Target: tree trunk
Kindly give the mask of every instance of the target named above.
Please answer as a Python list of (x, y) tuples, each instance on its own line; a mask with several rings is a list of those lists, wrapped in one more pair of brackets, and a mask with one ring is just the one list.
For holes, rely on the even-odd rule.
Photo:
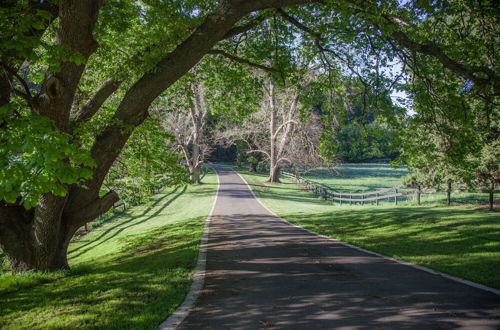
[(250, 167), (249, 171), (255, 173), (257, 172), (257, 163), (250, 163)]
[(419, 184), (417, 187), (417, 205), (421, 205), (421, 187)]
[(19, 244), (10, 244), (3, 239), (0, 247), (3, 249), (10, 261), (12, 271), (18, 272), (31, 270), (46, 271), (65, 269), (69, 269), (67, 258), (67, 252), (70, 241), (76, 231), (76, 228), (69, 228), (62, 226), (59, 231), (51, 231), (47, 234), (42, 234), (40, 229), (37, 233), (28, 226), (23, 226), (24, 228), (18, 227), (16, 231), (16, 237), (10, 237), (16, 240)]
[(493, 211), (494, 207), (494, 193), (495, 183), (492, 179), (491, 183), (489, 195), (489, 210), (492, 211)]
[(270, 123), (270, 166), (268, 182), (276, 183), (280, 182), (279, 179), (279, 168), (277, 164), (277, 146), (276, 139), (277, 137), (275, 133), (276, 131), (276, 121), (277, 119), (275, 97), (274, 92), (275, 86), (273, 81), (271, 79), (269, 89), (269, 100), (271, 112)]
[(280, 183), (281, 181), (279, 180), (281, 168), (279, 166), (275, 166), (270, 168), (270, 175), (267, 181), (271, 183)]
[(33, 210), (25, 210), (22, 206), (7, 204), (0, 202), (0, 247), (9, 259), (12, 271), (26, 271), (31, 270), (46, 271), (70, 268), (67, 261), (67, 250), (72, 237), (81, 226), (107, 211), (118, 199), (117, 193), (111, 192), (101, 197), (96, 199), (89, 204), (72, 212), (68, 211), (68, 199), (48, 193), (42, 196), (38, 206)]
[(449, 178), (447, 181), (447, 205), (450, 206), (451, 204), (451, 194), (452, 182)]
[(199, 166), (194, 166), (191, 170), (191, 179), (195, 184), (199, 185), (201, 184), (200, 171), (200, 166), (198, 165)]

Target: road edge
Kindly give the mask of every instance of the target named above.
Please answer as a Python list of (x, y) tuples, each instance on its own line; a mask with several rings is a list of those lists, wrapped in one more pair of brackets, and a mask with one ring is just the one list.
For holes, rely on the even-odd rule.
[(205, 221), (202, 237), (200, 242), (197, 263), (194, 271), (193, 280), (191, 287), (182, 304), (165, 320), (159, 325), (158, 329), (163, 330), (174, 330), (182, 323), (189, 313), (204, 286), (205, 275), (206, 271), (206, 261), (210, 222), (219, 196), (220, 184), (219, 174), (215, 168), (211, 167), (215, 173), (217, 180), (217, 188), (214, 200), (213, 201), (211, 209)]

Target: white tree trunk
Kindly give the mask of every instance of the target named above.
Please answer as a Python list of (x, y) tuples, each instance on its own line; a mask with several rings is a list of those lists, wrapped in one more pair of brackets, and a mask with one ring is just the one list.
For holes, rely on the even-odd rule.
[(277, 113), (275, 98), (275, 86), (272, 80), (269, 87), (269, 103), (271, 112), (270, 115), (270, 144), (270, 169), (268, 181), (275, 183), (279, 182), (279, 169), (277, 172), (278, 163), (277, 146), (276, 139), (277, 141), (276, 128), (276, 121)]

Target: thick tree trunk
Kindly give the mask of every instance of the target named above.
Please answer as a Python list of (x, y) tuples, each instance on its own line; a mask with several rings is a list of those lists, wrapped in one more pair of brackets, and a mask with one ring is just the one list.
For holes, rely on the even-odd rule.
[[(44, 244), (35, 244), (26, 246), (26, 248), (21, 250), (9, 251), (8, 255), (11, 265), (11, 269), (18, 272), (32, 270), (47, 271), (65, 269), (69, 269), (69, 265), (67, 259), (67, 250), (73, 234), (67, 233), (60, 233), (61, 237), (56, 241), (44, 242)], [(39, 255), (40, 251), (53, 251), (53, 253), (49, 255), (43, 255), (41, 259), (36, 255)], [(25, 242), (29, 237), (29, 236), (24, 238)]]
[(67, 250), (70, 242), (77, 228), (66, 226), (62, 220), (58, 231), (51, 227), (53, 223), (59, 221), (55, 218), (49, 218), (47, 222), (43, 221), (41, 215), (35, 215), (31, 224), (24, 224), (24, 219), (16, 219), (17, 221), (21, 220), (21, 223), (10, 223), (8, 233), (2, 232), (0, 246), (9, 258), (11, 269), (16, 272), (33, 270), (46, 271), (64, 269), (68, 269)]
[(50, 193), (43, 195), (36, 209), (27, 211), (20, 205), (11, 205), (0, 202), (0, 247), (10, 260), (12, 271), (18, 271), (39, 270), (43, 271), (63, 269), (69, 268), (67, 257), (67, 250), (72, 237), (79, 228), (99, 215), (107, 211), (118, 199), (117, 193), (111, 192), (95, 200), (84, 208), (78, 209), (76, 213), (66, 212), (68, 198), (56, 196)]

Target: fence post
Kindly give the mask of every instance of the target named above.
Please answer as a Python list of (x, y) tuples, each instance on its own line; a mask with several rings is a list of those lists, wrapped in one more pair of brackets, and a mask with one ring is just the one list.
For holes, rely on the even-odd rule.
[(364, 205), (364, 195), (361, 195), (361, 200), (362, 198), (361, 205)]
[(398, 201), (397, 197), (398, 189), (395, 189), (395, 194), (396, 192), (395, 199), (395, 205), (398, 205)]
[(340, 197), (339, 203), (340, 201), (340, 206), (342, 206), (342, 194), (341, 193), (339, 199)]
[(349, 194), (349, 200), (350, 198), (349, 205), (352, 205), (352, 196), (353, 195)]
[(323, 188), (323, 198), (326, 202), (327, 198), (327, 189), (325, 188)]
[(379, 201), (378, 196), (379, 198), (379, 193), (377, 193), (376, 196), (376, 206), (379, 206)]

